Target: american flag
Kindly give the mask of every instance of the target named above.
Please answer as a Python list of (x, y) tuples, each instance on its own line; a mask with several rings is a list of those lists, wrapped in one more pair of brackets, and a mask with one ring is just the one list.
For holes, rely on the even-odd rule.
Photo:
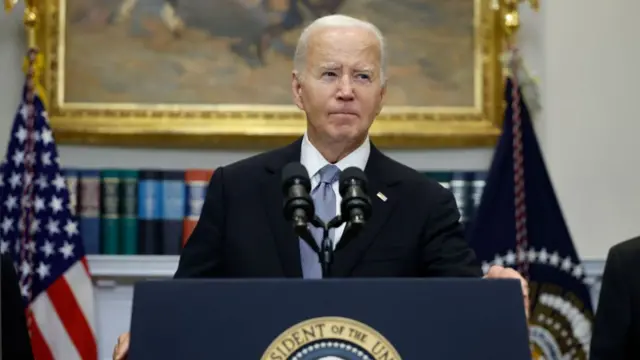
[[(55, 359), (64, 360), (82, 359), (87, 360), (97, 359), (97, 344), (95, 334), (93, 287), (77, 220), (71, 214), (69, 192), (60, 168), (57, 149), (42, 99), (35, 89), (31, 67), (24, 86), (22, 100), (15, 117), (10, 139), (0, 173), (0, 252), (11, 254), (18, 274), (35, 358), (39, 360)], [(32, 49), (28, 54), (31, 65), (38, 53)]]

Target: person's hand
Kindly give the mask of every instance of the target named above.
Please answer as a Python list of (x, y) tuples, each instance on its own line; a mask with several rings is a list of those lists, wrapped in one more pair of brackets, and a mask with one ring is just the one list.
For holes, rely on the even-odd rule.
[(113, 360), (125, 360), (128, 352), (129, 346), (130, 335), (128, 332), (120, 335), (114, 348), (113, 355)]
[(500, 278), (507, 279), (519, 279), (521, 283), (521, 286), (524, 300), (525, 312), (527, 320), (529, 319), (529, 289), (528, 282), (515, 270), (511, 268), (507, 268), (496, 265), (492, 265), (484, 278), (491, 278), (496, 279)]

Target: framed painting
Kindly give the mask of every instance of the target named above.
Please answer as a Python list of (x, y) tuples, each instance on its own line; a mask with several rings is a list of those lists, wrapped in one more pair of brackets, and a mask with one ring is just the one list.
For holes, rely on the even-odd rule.
[(126, 146), (226, 148), (267, 148), (284, 144), (301, 135), (305, 127), (304, 114), (293, 105), (290, 87), (293, 51), (300, 32), (318, 13), (342, 13), (371, 21), (381, 29), (387, 40), (389, 81), (383, 112), (372, 125), (371, 134), (377, 145), (387, 148), (417, 148), (491, 146), (499, 135), (502, 112), (502, 67), (500, 61), (502, 37), (499, 15), (491, 9), (491, 0), (169, 0), (51, 0), (41, 10), (41, 44), (45, 58), (44, 85), (47, 90), (51, 124), (60, 143)]

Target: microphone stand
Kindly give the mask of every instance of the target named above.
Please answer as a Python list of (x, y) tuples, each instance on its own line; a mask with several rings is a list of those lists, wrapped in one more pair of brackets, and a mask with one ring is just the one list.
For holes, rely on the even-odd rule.
[(320, 248), (310, 232), (307, 224), (307, 218), (303, 216), (295, 216), (296, 214), (294, 216), (294, 229), (297, 235), (305, 241), (318, 255), (322, 270), (322, 277), (327, 278), (331, 277), (331, 265), (334, 259), (334, 248), (329, 233), (331, 229), (339, 227), (344, 222), (341, 216), (339, 214), (326, 224), (319, 218), (315, 216), (310, 220), (308, 222), (313, 226), (322, 230), (322, 238)]
[(320, 252), (318, 253), (320, 262), (321, 262), (323, 278), (327, 278), (331, 277), (331, 265), (334, 259), (334, 249), (333, 242), (329, 236), (329, 233), (331, 229), (341, 226), (344, 221), (340, 215), (339, 215), (330, 220), (323, 228), (323, 238), (321, 243)]
[[(294, 212), (294, 229), (297, 235), (305, 241), (318, 255), (319, 261), (321, 265), (322, 273), (322, 278), (328, 278), (332, 276), (331, 267), (334, 260), (334, 249), (333, 242), (329, 235), (330, 230), (339, 227), (345, 222), (341, 215), (336, 216), (326, 224), (321, 219), (316, 216), (309, 220), (300, 213)], [(361, 229), (361, 224), (348, 221), (342, 238), (350, 237)], [(323, 234), (320, 247), (311, 234), (307, 225), (308, 223), (317, 228), (322, 229)], [(341, 248), (337, 246), (336, 250)]]

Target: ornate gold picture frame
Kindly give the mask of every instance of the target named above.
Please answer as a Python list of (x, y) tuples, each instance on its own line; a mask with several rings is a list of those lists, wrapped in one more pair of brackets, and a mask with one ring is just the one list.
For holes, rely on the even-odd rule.
[[(137, 9), (144, 1), (126, 0), (50, 0), (39, 10), (39, 42), (45, 58), (43, 84), (48, 93), (49, 115), (58, 143), (177, 148), (267, 148), (282, 145), (301, 135), (305, 127), (304, 117), (283, 92), (290, 83), (290, 65), (285, 55), (294, 44), (305, 17), (279, 35), (280, 50), (269, 50), (266, 65), (255, 64), (256, 56), (250, 54), (250, 46), (240, 49), (242, 42), (261, 34), (266, 25), (290, 20), (290, 9), (282, 6), (289, 1), (272, 0), (268, 14), (258, 16), (277, 18), (240, 34), (226, 30), (236, 23), (243, 29), (257, 21), (255, 7), (264, 5), (263, 0), (192, 0), (170, 7), (171, 0), (154, 0), (158, 8)], [(344, 0), (340, 12), (369, 19), (375, 23), (378, 15), (381, 29), (387, 38), (390, 58), (390, 87), (384, 109), (372, 127), (371, 136), (378, 146), (388, 148), (422, 148), (492, 146), (499, 135), (503, 109), (502, 52), (503, 33), (500, 17), (492, 8), (492, 0)], [(211, 24), (197, 17), (205, 11), (196, 7), (216, 3), (217, 9), (209, 15)], [(232, 16), (239, 16), (225, 25), (220, 23)], [(179, 13), (189, 3), (186, 16)], [(233, 7), (238, 4), (244, 5), (243, 11)]]

